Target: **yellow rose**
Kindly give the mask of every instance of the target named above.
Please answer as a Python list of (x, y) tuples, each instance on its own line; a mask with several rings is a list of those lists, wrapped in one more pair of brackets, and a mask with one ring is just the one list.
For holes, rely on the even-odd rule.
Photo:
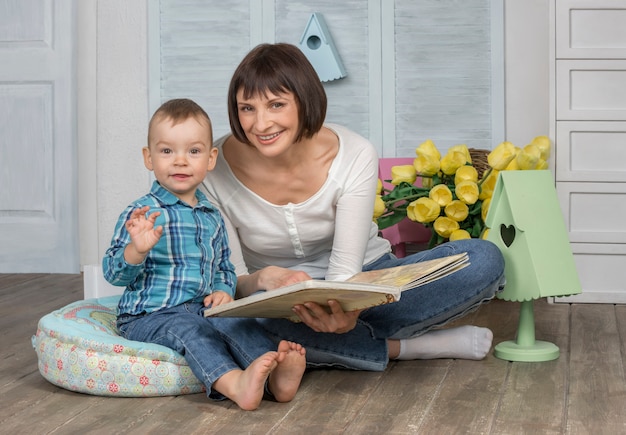
[(391, 173), (392, 177), (391, 184), (398, 185), (402, 182), (406, 182), (412, 185), (415, 181), (417, 176), (415, 168), (413, 165), (401, 165), (397, 166), (393, 166), (391, 169)]
[(455, 186), (455, 191), (457, 198), (466, 204), (471, 205), (475, 203), (478, 200), (479, 190), (478, 186), (476, 182), (468, 181), (464, 181)]
[(386, 211), (386, 207), (384, 202), (381, 197), (381, 195), (376, 195), (375, 200), (374, 207), (373, 218), (376, 219), (382, 215)]
[(440, 153), (434, 144), (432, 140), (428, 139), (422, 143), (417, 147), (415, 151), (417, 156), (428, 156), (436, 160), (442, 159)]
[(480, 236), (481, 239), (486, 240), (487, 240), (489, 233), (489, 228), (485, 228)]
[(531, 142), (531, 144), (535, 145), (539, 148), (541, 155), (541, 159), (547, 161), (550, 156), (551, 140), (546, 136), (536, 136)]
[[(509, 171), (515, 170), (519, 170), (521, 169), (518, 164), (517, 162), (517, 158), (513, 158), (504, 170)], [(521, 150), (519, 150), (518, 153), (521, 152)]]
[(549, 166), (547, 161), (541, 158), (540, 158), (535, 169), (538, 170), (543, 170), (548, 169)]
[(535, 169), (539, 160), (541, 153), (538, 147), (531, 144), (527, 144), (518, 154), (516, 160), (518, 165), (520, 169), (525, 170), (531, 170)]
[(440, 169), (440, 163), (439, 159), (429, 155), (420, 155), (414, 159), (413, 165), (417, 173), (421, 174), (419, 175), (431, 176), (435, 175)]
[(492, 196), (498, 177), (499, 171), (492, 169), (482, 183), (480, 187), (481, 189), (478, 199), (483, 200)]
[(471, 235), (466, 230), (462, 229), (459, 229), (454, 231), (450, 234), (449, 239), (451, 241), (466, 239), (470, 239)]
[(456, 172), (454, 181), (455, 185), (460, 183), (462, 181), (472, 181), (477, 182), (478, 178), (478, 173), (476, 169), (472, 166), (465, 165), (460, 167)]
[(447, 185), (443, 184), (438, 184), (433, 187), (429, 192), (429, 198), (435, 201), (440, 207), (444, 207), (452, 201), (453, 197), (451, 192)]
[(462, 152), (456, 151), (449, 151), (441, 160), (441, 170), (444, 174), (449, 175), (453, 175), (460, 167), (465, 165), (466, 161), (466, 157)]
[(459, 229), (459, 223), (454, 220), (444, 216), (440, 216), (434, 221), (433, 227), (437, 233), (444, 238), (448, 238), (452, 232)]
[(461, 222), (467, 218), (469, 214), (469, 209), (466, 204), (459, 200), (452, 200), (449, 204), (445, 206), (444, 211), (445, 215), (450, 218), (458, 222)]
[(489, 166), (497, 170), (501, 170), (505, 169), (511, 160), (515, 158), (516, 154), (515, 146), (510, 142), (505, 142), (501, 143), (493, 150), (489, 153), (487, 158)]
[(472, 161), (470, 153), (468, 148), (466, 144), (459, 144), (461, 145), (456, 145), (449, 148), (448, 152), (460, 152), (464, 155), (466, 159), (466, 163), (470, 164), (471, 166), (472, 162)]
[(487, 198), (482, 202), (481, 209), (481, 217), (484, 223), (486, 220), (486, 218), (489, 210), (491, 199), (492, 198)]
[(382, 180), (379, 178), (377, 181), (376, 193), (379, 195), (382, 194), (383, 186)]
[(412, 202), (407, 207), (407, 215), (410, 220), (422, 223), (428, 223), (434, 221), (440, 214), (441, 210), (439, 205), (431, 199), (426, 197), (422, 197)]

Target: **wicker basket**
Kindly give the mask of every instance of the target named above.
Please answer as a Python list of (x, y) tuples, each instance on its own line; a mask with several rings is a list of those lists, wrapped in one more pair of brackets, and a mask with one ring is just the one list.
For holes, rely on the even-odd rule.
[(472, 164), (476, 169), (478, 173), (478, 178), (481, 179), (484, 173), (489, 167), (487, 157), (490, 152), (489, 150), (481, 149), (469, 148), (469, 152), (472, 159)]

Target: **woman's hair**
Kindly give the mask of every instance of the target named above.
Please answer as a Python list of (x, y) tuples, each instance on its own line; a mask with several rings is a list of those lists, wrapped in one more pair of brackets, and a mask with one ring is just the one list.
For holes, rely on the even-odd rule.
[(150, 120), (148, 130), (148, 144), (150, 144), (150, 138), (155, 123), (165, 119), (170, 119), (174, 126), (191, 118), (195, 118), (198, 122), (206, 124), (209, 134), (212, 140), (212, 124), (210, 118), (204, 109), (191, 99), (183, 98), (172, 99), (162, 104), (155, 112)]
[(237, 91), (242, 90), (245, 99), (258, 95), (264, 95), (268, 92), (273, 94), (290, 93), (294, 95), (298, 108), (298, 114), (299, 126), (296, 141), (311, 137), (321, 129), (325, 119), (327, 106), (327, 99), (325, 91), (316, 72), (304, 54), (294, 45), (283, 43), (263, 44), (257, 46), (249, 52), (241, 62), (233, 74), (228, 91), (228, 111), (231, 130), (236, 139), (244, 143), (250, 144), (239, 121), (237, 99)]

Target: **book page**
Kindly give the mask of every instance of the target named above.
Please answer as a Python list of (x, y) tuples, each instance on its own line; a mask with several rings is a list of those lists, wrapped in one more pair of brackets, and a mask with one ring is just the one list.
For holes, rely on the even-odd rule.
[(415, 286), (419, 283), (429, 282), (447, 275), (468, 265), (469, 265), (467, 252), (455, 255), (432, 260), (385, 269), (362, 272), (355, 275), (345, 282), (373, 283), (379, 285), (386, 285), (405, 288), (409, 288)]

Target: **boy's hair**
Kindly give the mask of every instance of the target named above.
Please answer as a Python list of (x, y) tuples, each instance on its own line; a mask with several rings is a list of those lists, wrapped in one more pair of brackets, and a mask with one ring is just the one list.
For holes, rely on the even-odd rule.
[(279, 94), (289, 92), (294, 95), (298, 108), (298, 117), (299, 125), (296, 141), (311, 137), (321, 129), (325, 119), (327, 107), (327, 96), (318, 76), (313, 67), (300, 49), (293, 45), (285, 43), (263, 44), (257, 46), (246, 55), (233, 74), (228, 91), (228, 113), (232, 133), (236, 139), (244, 143), (250, 144), (239, 121), (237, 99), (237, 91), (242, 90), (245, 99), (258, 95), (265, 95), (268, 91), (274, 94)]
[(150, 136), (152, 132), (153, 126), (156, 122), (166, 119), (171, 120), (173, 125), (176, 125), (190, 118), (194, 118), (200, 123), (204, 122), (207, 124), (211, 138), (212, 138), (212, 124), (210, 118), (203, 108), (191, 99), (183, 98), (178, 99), (172, 99), (162, 104), (154, 113), (149, 123), (148, 132), (148, 147), (150, 144)]

